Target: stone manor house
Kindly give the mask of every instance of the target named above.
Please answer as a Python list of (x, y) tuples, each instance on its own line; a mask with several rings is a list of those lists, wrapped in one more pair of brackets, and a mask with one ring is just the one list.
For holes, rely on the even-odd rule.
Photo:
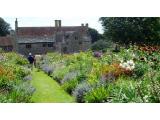
[(15, 25), (15, 31), (12, 31), (10, 35), (6, 37), (0, 37), (0, 46), (3, 50), (10, 51), (12, 50), (24, 55), (28, 55), (30, 52), (34, 54), (44, 54), (48, 52), (52, 52), (56, 51), (62, 53), (73, 53), (77, 52), (84, 51), (90, 48), (91, 42), (91, 37), (88, 32), (88, 24), (82, 24), (79, 26), (62, 26), (61, 24), (61, 20), (55, 20), (55, 27), (19, 27), (18, 25), (18, 21), (16, 18)]

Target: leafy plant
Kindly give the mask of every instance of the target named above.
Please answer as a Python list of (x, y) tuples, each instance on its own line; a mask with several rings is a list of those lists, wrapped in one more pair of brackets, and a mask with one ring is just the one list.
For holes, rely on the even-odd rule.
[(84, 82), (80, 84), (75, 88), (75, 90), (73, 92), (73, 96), (75, 96), (77, 102), (81, 103), (85, 102), (84, 97), (84, 96), (91, 88), (91, 87), (88, 83)]
[(62, 86), (62, 88), (70, 94), (72, 93), (72, 92), (78, 84), (78, 80), (76, 79), (72, 79), (72, 80), (65, 82)]
[(107, 96), (108, 98), (109, 94), (107, 90), (104, 86), (101, 86), (94, 89), (91, 89), (90, 91), (86, 93), (84, 98), (85, 100), (85, 102), (94, 103), (100, 103), (108, 101), (107, 100)]

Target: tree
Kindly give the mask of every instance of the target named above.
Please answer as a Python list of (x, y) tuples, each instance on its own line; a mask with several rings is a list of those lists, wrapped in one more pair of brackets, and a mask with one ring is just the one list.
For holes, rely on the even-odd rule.
[(10, 33), (10, 25), (8, 23), (4, 21), (4, 19), (0, 17), (0, 36), (5, 36)]
[(104, 53), (107, 49), (108, 48), (109, 48), (111, 44), (109, 41), (103, 40), (99, 40), (92, 44), (92, 45), (91, 49), (94, 51), (98, 51), (102, 50)]
[(130, 43), (136, 43), (140, 44), (142, 43), (149, 44), (153, 44), (160, 43), (160, 32), (159, 34), (160, 28), (160, 18), (156, 17), (113, 17), (101, 17), (100, 20), (104, 29), (104, 35), (110, 39), (115, 42), (117, 42), (121, 44), (125, 44), (127, 45)]
[(92, 43), (93, 43), (101, 39), (102, 37), (102, 36), (96, 29), (90, 28), (89, 27), (89, 31), (88, 29), (90, 36), (91, 34)]

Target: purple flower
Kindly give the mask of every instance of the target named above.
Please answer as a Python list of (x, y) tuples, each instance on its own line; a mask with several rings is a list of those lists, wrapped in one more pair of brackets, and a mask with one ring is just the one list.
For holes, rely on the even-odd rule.
[(98, 58), (102, 57), (102, 52), (99, 52), (97, 51), (93, 53), (93, 56)]

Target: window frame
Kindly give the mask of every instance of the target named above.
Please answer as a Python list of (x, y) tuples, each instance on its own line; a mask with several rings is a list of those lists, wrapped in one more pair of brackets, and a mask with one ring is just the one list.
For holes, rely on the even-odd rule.
[(43, 43), (42, 46), (43, 47), (47, 47), (47, 43)]
[(27, 44), (25, 45), (27, 49), (31, 49), (32, 47), (32, 45), (31, 44)]
[(47, 47), (52, 48), (50, 47), (54, 47), (54, 44), (53, 43), (49, 43), (48, 42)]

